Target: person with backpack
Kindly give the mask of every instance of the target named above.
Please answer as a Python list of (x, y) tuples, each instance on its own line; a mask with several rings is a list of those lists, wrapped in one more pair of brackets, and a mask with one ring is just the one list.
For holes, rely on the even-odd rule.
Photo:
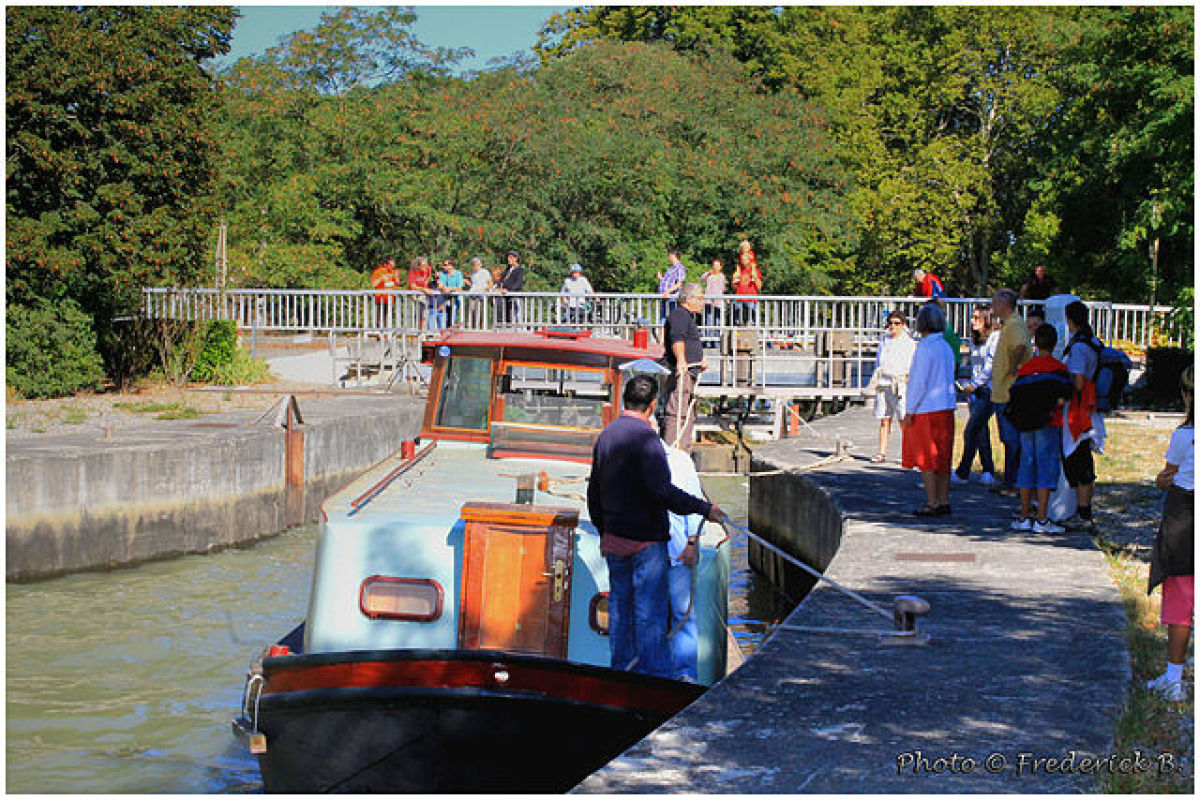
[[(1013, 382), (1005, 412), (1011, 422), (1021, 433), (1020, 461), (1015, 483), (1020, 495), (1021, 518), (1011, 524), (1012, 529), (1019, 532), (1060, 533), (1066, 529), (1049, 520), (1049, 496), (1058, 483), (1061, 462), (1060, 429), (1062, 425), (1061, 408), (1071, 392), (1071, 381), (1066, 365), (1052, 356), (1058, 337), (1054, 326), (1044, 325), (1036, 330), (1034, 340), (1038, 354), (1019, 368), (1017, 379)], [(1036, 494), (1036, 516), (1032, 511)]]
[(1077, 512), (1063, 522), (1068, 529), (1094, 533), (1096, 529), (1092, 505), (1095, 485), (1093, 450), (1102, 454), (1106, 437), (1106, 427), (1097, 405), (1096, 381), (1100, 363), (1100, 353), (1104, 348), (1088, 322), (1088, 308), (1082, 301), (1074, 301), (1065, 307), (1066, 326), (1071, 338), (1062, 354), (1071, 377), (1073, 392), (1063, 413), (1066, 423), (1062, 427), (1063, 472), (1070, 486), (1076, 490)]

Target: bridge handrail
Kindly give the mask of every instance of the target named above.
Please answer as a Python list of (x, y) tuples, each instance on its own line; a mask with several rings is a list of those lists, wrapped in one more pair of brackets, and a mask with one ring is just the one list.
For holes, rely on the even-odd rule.
[[(418, 333), (427, 321), (429, 301), (424, 293), (408, 290), (338, 289), (233, 289), (144, 287), (142, 313), (149, 318), (230, 319), (242, 329), (261, 331), (297, 331), (347, 333), (387, 330), (399, 333)], [(723, 295), (709, 298), (702, 327), (712, 333), (737, 330), (755, 330), (760, 338), (788, 340), (800, 346), (817, 345), (822, 337), (842, 331), (851, 338), (840, 345), (874, 348), (887, 313), (896, 308), (912, 316), (924, 298), (887, 296), (763, 295), (752, 297)], [(461, 293), (452, 297), (458, 324), (469, 329), (514, 329), (551, 325), (595, 329), (627, 338), (636, 327), (660, 328), (664, 315), (664, 298), (652, 293), (599, 293), (575, 299), (556, 292), (486, 293), (482, 294)], [(1158, 340), (1152, 340), (1148, 305), (1086, 300), (1097, 335), (1107, 341), (1121, 341), (1144, 347), (1153, 344), (1178, 344), (1182, 338), (1171, 307), (1154, 308)], [(988, 298), (946, 298), (950, 324), (960, 336), (968, 335), (971, 308)], [(586, 308), (576, 315), (571, 300), (585, 300)], [(390, 298), (381, 308), (374, 302), (377, 295)]]

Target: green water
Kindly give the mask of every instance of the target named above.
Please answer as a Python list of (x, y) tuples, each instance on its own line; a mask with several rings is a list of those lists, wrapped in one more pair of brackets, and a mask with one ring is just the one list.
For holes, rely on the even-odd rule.
[[(10, 793), (230, 793), (261, 791), (256, 762), (232, 736), (229, 726), (239, 707), (246, 666), (263, 645), (279, 638), (301, 620), (305, 612), (316, 526), (285, 533), (250, 548), (147, 564), (130, 569), (75, 575), (37, 583), (7, 585), (7, 684), (6, 789)], [(745, 544), (734, 539), (730, 623), (744, 649), (753, 649), (767, 620), (778, 614), (772, 590), (745, 570)], [(734, 518), (745, 522), (747, 482), (743, 477), (705, 480), (709, 493)]]

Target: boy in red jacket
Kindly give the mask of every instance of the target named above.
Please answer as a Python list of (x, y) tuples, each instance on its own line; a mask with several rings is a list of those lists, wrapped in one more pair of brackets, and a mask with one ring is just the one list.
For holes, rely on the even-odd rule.
[[(1051, 356), (1057, 341), (1057, 332), (1051, 325), (1042, 325), (1035, 331), (1034, 340), (1038, 354), (1021, 367), (1010, 391), (1010, 399), (1005, 411), (1021, 433), (1021, 456), (1015, 487), (1019, 488), (1021, 504), (1021, 519), (1012, 523), (1012, 529), (1021, 532), (1060, 533), (1066, 530), (1048, 519), (1049, 496), (1058, 483), (1061, 466), (1061, 408), (1070, 392), (1070, 378), (1065, 364)], [(1035, 493), (1037, 504), (1036, 517), (1030, 512)]]

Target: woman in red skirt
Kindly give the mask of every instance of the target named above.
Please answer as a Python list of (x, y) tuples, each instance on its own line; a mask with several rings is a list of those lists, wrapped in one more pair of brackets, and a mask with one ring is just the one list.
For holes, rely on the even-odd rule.
[(950, 346), (942, 335), (946, 325), (945, 315), (935, 303), (929, 303), (920, 308), (914, 328), (920, 338), (910, 367), (903, 428), (902, 465), (907, 469), (915, 467), (921, 471), (926, 502), (912, 513), (919, 517), (943, 516), (950, 514), (949, 490), (954, 432), (955, 386), (955, 358)]

